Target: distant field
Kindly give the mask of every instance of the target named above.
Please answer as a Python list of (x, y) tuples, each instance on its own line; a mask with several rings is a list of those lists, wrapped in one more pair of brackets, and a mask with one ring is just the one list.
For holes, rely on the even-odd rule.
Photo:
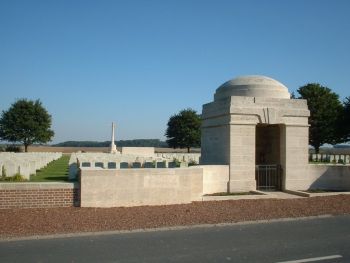
[[(28, 150), (30, 151), (28, 152), (54, 152), (71, 153), (80, 151), (85, 152), (104, 152), (108, 153), (109, 151), (109, 147), (65, 147), (43, 146), (29, 146)], [(321, 148), (319, 153), (340, 154), (350, 154), (350, 148)], [(186, 153), (188, 149), (182, 149), (162, 148), (155, 148), (156, 153)], [(195, 148), (191, 149), (192, 154), (193, 153), (200, 153), (200, 148)], [(118, 147), (118, 151), (122, 149)], [(310, 153), (314, 151), (310, 150)]]
[[(109, 152), (109, 147), (63, 147), (43, 146), (29, 146), (28, 149), (29, 152), (54, 152), (71, 153), (80, 151), (85, 152)], [(183, 153), (187, 152), (187, 149), (182, 149), (162, 148), (155, 148), (155, 151), (159, 153), (175, 153), (173, 152)], [(196, 153), (200, 153), (200, 149), (199, 148), (195, 148), (190, 150), (192, 151), (190, 152)], [(119, 151), (122, 148), (118, 148)]]
[(80, 151), (85, 152), (108, 152), (109, 148), (107, 147), (65, 147), (37, 146), (29, 146), (28, 149), (29, 152), (54, 152), (71, 153)]

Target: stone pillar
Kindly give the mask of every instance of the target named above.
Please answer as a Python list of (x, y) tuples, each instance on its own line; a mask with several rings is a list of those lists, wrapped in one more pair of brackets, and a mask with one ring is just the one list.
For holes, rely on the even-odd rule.
[(303, 126), (283, 125), (281, 129), (281, 163), (283, 171), (283, 189), (292, 190), (305, 190), (309, 185), (308, 178), (308, 169), (307, 171), (308, 163), (308, 126)]
[[(203, 127), (202, 126), (201, 160), (201, 164), (208, 165), (229, 165), (230, 155), (230, 125), (226, 123), (222, 125)], [(203, 124), (206, 124), (207, 120), (203, 120)]]
[(255, 140), (256, 124), (234, 124), (230, 126), (230, 178), (228, 188), (230, 192), (238, 192), (256, 190), (255, 169)]
[(115, 125), (112, 121), (112, 127), (111, 142), (110, 153), (116, 153), (117, 151), (116, 145), (115, 142), (115, 135), (114, 137), (115, 129)]

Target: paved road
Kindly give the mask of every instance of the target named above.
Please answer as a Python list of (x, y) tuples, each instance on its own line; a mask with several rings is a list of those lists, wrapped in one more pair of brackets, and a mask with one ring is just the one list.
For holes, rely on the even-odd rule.
[[(333, 217), (264, 223), (243, 224), (215, 227), (205, 227), (163, 231), (92, 236), (20, 241), (0, 242), (0, 262), (134, 262), (282, 262), (286, 261), (299, 262), (350, 262), (350, 216)], [(314, 261), (295, 261), (307, 258)], [(315, 261), (321, 257), (322, 261)]]

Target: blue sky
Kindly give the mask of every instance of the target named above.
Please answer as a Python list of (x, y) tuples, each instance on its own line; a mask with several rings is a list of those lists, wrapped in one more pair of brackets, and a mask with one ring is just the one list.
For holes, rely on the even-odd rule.
[(0, 0), (0, 111), (5, 110), (18, 98), (40, 99), (53, 117), (54, 142), (69, 140), (109, 140), (111, 121), (117, 122), (117, 139), (156, 138), (163, 139), (167, 121), (171, 115), (182, 109), (190, 107), (200, 112), (202, 104), (212, 101), (215, 89), (226, 81), (240, 75), (260, 74), (275, 78), (287, 86), (291, 92), (310, 82), (316, 82), (329, 87), (343, 98), (350, 96), (350, 1), (333, 0), (253, 1), (216, 0), (110, 1), (47, 0), (35, 1)]

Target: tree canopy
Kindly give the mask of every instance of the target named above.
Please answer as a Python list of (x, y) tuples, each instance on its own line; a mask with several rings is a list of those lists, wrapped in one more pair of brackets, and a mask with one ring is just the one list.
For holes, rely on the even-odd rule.
[(19, 99), (11, 105), (7, 111), (3, 111), (0, 120), (0, 139), (12, 142), (20, 142), (24, 144), (26, 153), (27, 152), (28, 146), (34, 143), (45, 143), (51, 140), (54, 134), (54, 133), (51, 129), (51, 116), (43, 106), (39, 99), (35, 101), (24, 99)]
[(342, 121), (343, 127), (342, 127), (344, 132), (343, 133), (343, 137), (344, 141), (346, 141), (350, 140), (350, 97), (347, 97), (344, 102), (344, 108), (343, 119)]
[(191, 147), (200, 147), (201, 135), (201, 117), (192, 109), (185, 109), (176, 114), (171, 116), (167, 124), (167, 129), (165, 134), (167, 138), (167, 142), (170, 147), (177, 148), (187, 148), (189, 153)]
[(327, 87), (322, 86), (317, 83), (310, 83), (299, 88), (298, 91), (301, 99), (306, 99), (307, 101), (310, 112), (309, 125), (310, 123), (309, 134), (309, 142), (315, 149), (318, 154), (320, 146), (326, 143), (333, 144), (340, 143), (343, 139), (343, 137), (339, 131), (340, 126), (339, 124), (343, 115), (343, 107), (337, 94), (333, 92)]

